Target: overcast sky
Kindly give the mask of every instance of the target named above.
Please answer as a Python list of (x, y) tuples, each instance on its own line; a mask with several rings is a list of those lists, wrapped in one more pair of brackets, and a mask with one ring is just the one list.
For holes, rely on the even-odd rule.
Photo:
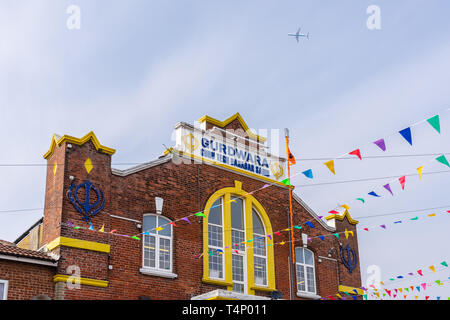
[[(249, 126), (257, 130), (290, 128), (291, 150), (298, 160), (293, 170), (296, 193), (321, 216), (339, 204), (349, 203), (351, 215), (360, 221), (358, 228), (386, 223), (387, 229), (377, 228), (359, 232), (359, 247), (363, 284), (368, 277), (367, 268), (371, 265), (379, 265), (382, 281), (450, 260), (449, 249), (449, 201), (450, 177), (449, 173), (425, 174), (450, 169), (432, 160), (434, 156), (372, 158), (336, 161), (336, 175), (332, 175), (320, 160), (304, 161), (300, 159), (332, 158), (360, 147), (364, 156), (412, 155), (449, 152), (450, 126), (450, 35), (449, 4), (447, 0), (433, 1), (342, 0), (278, 1), (114, 1), (108, 0), (30, 1), (3, 0), (0, 5), (0, 125), (1, 143), (0, 164), (46, 164), (42, 156), (48, 149), (53, 132), (80, 137), (93, 130), (102, 144), (117, 149), (112, 163), (146, 162), (156, 158), (164, 149), (162, 144), (173, 145), (171, 137), (174, 124), (180, 121), (192, 122), (206, 114), (222, 120), (239, 111)], [(0, 211), (44, 207), (45, 167), (39, 166), (0, 167)], [(38, 211), (0, 213), (0, 239), (12, 241), (43, 215)], [(425, 165), (423, 178), (407, 176), (404, 192), (397, 183), (392, 183), (393, 197), (381, 188), (391, 178), (347, 183), (334, 183), (347, 180), (396, 176), (414, 173), (420, 165)], [(395, 132), (440, 113), (442, 134), (438, 134), (426, 122), (413, 127), (413, 147)], [(390, 283), (392, 288), (449, 279), (449, 271), (441, 271), (423, 278), (418, 277)], [(377, 4), (381, 10), (381, 30), (369, 30), (366, 25), (368, 5)], [(68, 5), (77, 5), (81, 10), (81, 29), (67, 29)], [(449, 282), (444, 286), (419, 293), (420, 300), (427, 296), (450, 297)], [(310, 39), (298, 43), (286, 33), (296, 31), (301, 26), (303, 32), (310, 32)], [(385, 137), (388, 150), (383, 153), (371, 142)], [(299, 173), (312, 167), (316, 178), (310, 181)], [(444, 209), (390, 215), (385, 214), (437, 207)], [(374, 189), (383, 197), (375, 199), (366, 194)], [(366, 198), (366, 204), (354, 202), (357, 197)], [(419, 221), (408, 220), (418, 215)]]

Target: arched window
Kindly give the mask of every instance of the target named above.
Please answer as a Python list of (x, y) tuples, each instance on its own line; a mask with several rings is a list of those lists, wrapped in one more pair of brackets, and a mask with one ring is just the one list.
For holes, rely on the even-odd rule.
[(203, 282), (226, 286), (228, 290), (246, 294), (254, 294), (255, 290), (262, 291), (275, 291), (275, 284), (273, 242), (271, 236), (272, 231), (270, 221), (264, 209), (252, 195), (242, 190), (240, 182), (235, 181), (235, 187), (225, 188), (214, 193), (207, 202), (204, 212), (206, 216), (203, 220), (203, 233), (204, 237), (203, 250), (204, 255), (203, 266)]
[(316, 293), (315, 269), (314, 262), (314, 256), (313, 252), (305, 248), (299, 247), (295, 249), (297, 284), (297, 292), (317, 294)]
[(170, 220), (162, 216), (151, 214), (146, 214), (143, 218), (143, 269), (149, 269), (168, 273), (172, 273), (172, 225), (169, 224)]

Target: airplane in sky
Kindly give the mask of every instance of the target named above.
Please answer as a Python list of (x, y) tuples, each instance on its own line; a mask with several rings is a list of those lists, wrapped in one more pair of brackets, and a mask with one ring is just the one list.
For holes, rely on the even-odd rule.
[(298, 33), (292, 34), (294, 33), (288, 33), (288, 36), (292, 36), (296, 37), (297, 42), (299, 42), (299, 38), (302, 37), (307, 37), (305, 38), (309, 39), (309, 31), (308, 34), (300, 34), (300, 32), (301, 28), (299, 28), (297, 32)]

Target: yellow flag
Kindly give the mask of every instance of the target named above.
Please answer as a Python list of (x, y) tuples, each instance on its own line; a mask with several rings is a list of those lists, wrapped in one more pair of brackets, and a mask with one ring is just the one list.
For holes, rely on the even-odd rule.
[(345, 208), (347, 210), (351, 209), (350, 208), (348, 205), (344, 204), (342, 205), (340, 205), (340, 207)]
[(330, 161), (324, 163), (333, 174), (335, 174), (334, 164), (334, 160), (330, 160)]
[(164, 229), (162, 227), (158, 227), (154, 229), (157, 231), (161, 231)]
[(378, 298), (380, 297), (380, 294), (377, 292), (375, 293)]
[(422, 167), (417, 168), (418, 174), (419, 175), (419, 179), (421, 179), (422, 171), (424, 167), (425, 166), (420, 166)]
[(337, 294), (335, 295), (342, 299), (342, 296), (339, 294)]
[(427, 216), (431, 217), (436, 216), (436, 214), (430, 214)]
[(435, 267), (433, 266), (428, 267), (434, 272), (435, 272)]
[(99, 231), (101, 232), (104, 232), (104, 223)]
[(284, 245), (285, 244), (284, 240), (283, 242), (280, 242), (280, 245)]
[(402, 293), (402, 288), (397, 289), (401, 292), (399, 293)]

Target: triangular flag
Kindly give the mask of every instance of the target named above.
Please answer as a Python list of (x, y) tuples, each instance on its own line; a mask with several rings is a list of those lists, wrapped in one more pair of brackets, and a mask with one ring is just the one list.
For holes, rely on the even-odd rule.
[(338, 233), (332, 234), (337, 237), (335, 238), (339, 238), (339, 234)]
[(437, 157), (436, 160), (441, 163), (449, 167), (450, 167), (450, 165), (448, 161), (445, 156), (446, 155), (444, 155)]
[(308, 178), (313, 179), (313, 173), (311, 169), (309, 169), (301, 173), (303, 174)]
[(287, 145), (286, 149), (287, 148), (288, 159), (288, 163), (291, 165), (295, 165), (296, 163), (295, 157), (293, 155), (290, 151), (289, 147)]
[(435, 214), (428, 214), (429, 217), (433, 217), (437, 215)]
[(384, 228), (385, 229), (386, 229), (386, 225), (380, 225), (380, 227)]
[(201, 212), (197, 212), (199, 213), (195, 213), (195, 216), (203, 217), (207, 217)]
[(342, 205), (340, 205), (340, 207), (345, 208), (347, 210), (351, 209), (350, 208), (348, 205), (344, 204)]
[(329, 161), (324, 163), (333, 174), (335, 174), (334, 161), (335, 160), (331, 160)]
[(90, 227), (87, 229), (91, 230), (94, 230), (93, 224), (90, 222)]
[(81, 227), (79, 226), (75, 226), (74, 229), (81, 229)]
[(358, 198), (355, 200), (358, 200), (362, 202), (363, 203), (365, 203), (365, 200), (362, 198)]
[(448, 265), (446, 261), (444, 261), (440, 263), (442, 265), (446, 267), (448, 267)]
[(191, 224), (188, 218), (186, 217), (182, 218), (182, 220), (184, 220), (188, 222), (190, 224)]
[(176, 222), (169, 222), (169, 224), (175, 226), (173, 227), (177, 227), (178, 226), (174, 223)]
[(380, 139), (374, 142), (374, 144), (376, 144), (382, 151), (386, 151), (386, 147), (384, 139)]
[[(422, 283), (421, 285), (424, 291), (426, 288), (426, 283)], [(439, 280), (438, 279), (438, 281), (439, 281)]]
[(117, 231), (116, 229), (112, 230), (110, 232), (111, 234)]
[(416, 288), (419, 293), (420, 291), (420, 286), (417, 286)]
[(403, 176), (399, 178), (399, 181), (401, 185), (403, 191), (405, 187), (405, 182), (406, 176)]
[(416, 217), (409, 219), (412, 220), (418, 220), (418, 219), (417, 215)]
[(273, 233), (279, 236), (281, 236), (281, 233), (279, 232), (275, 232)]
[(422, 276), (423, 276), (422, 271), (423, 270), (418, 270), (417, 273)]
[(435, 116), (430, 118), (426, 121), (439, 133), (441, 133), (440, 130), (440, 126), (439, 115), (437, 115)]
[(362, 160), (361, 153), (360, 154), (360, 149), (357, 149), (353, 151), (348, 154), (353, 155), (359, 156), (357, 157), (361, 160)]
[(136, 236), (133, 236), (131, 237), (132, 239), (141, 240), (140, 238)]
[(326, 238), (323, 236), (319, 236), (320, 239), (323, 240)]
[[(440, 280), (436, 280), (435, 282), (440, 286), (442, 284)], [(426, 284), (425, 283), (425, 285), (426, 285)]]
[(368, 228), (364, 228), (365, 231), (369, 231), (369, 229)]
[(363, 296), (364, 300), (367, 300), (367, 294), (364, 294)]
[(370, 195), (376, 197), (381, 197), (374, 192), (374, 191), (369, 192), (371, 193), (367, 193)]
[(339, 212), (334, 210), (330, 210), (332, 211), (329, 211), (329, 213), (334, 214), (339, 214)]
[(412, 145), (412, 141), (411, 130), (409, 126), (408, 128), (406, 128), (398, 132), (405, 138), (410, 145)]
[(397, 289), (401, 292), (399, 293), (402, 293), (403, 289), (401, 288)]
[(418, 168), (417, 169), (419, 177), (420, 180), (421, 178), (421, 177), (424, 166), (422, 166)]
[(383, 186), (383, 187), (390, 192), (393, 197), (393, 193), (389, 184), (389, 183)]
[(283, 180), (280, 182), (288, 186), (292, 186), (291, 185), (289, 178), (287, 178)]
[(104, 232), (104, 224), (103, 224), (99, 231), (100, 232)]
[(161, 227), (157, 227), (153, 230), (158, 231), (160, 231), (165, 230)]
[(433, 266), (428, 267), (434, 272), (435, 272), (435, 267)]
[(314, 226), (310, 221), (306, 221), (308, 222), (305, 222), (305, 224), (312, 228), (314, 228)]

